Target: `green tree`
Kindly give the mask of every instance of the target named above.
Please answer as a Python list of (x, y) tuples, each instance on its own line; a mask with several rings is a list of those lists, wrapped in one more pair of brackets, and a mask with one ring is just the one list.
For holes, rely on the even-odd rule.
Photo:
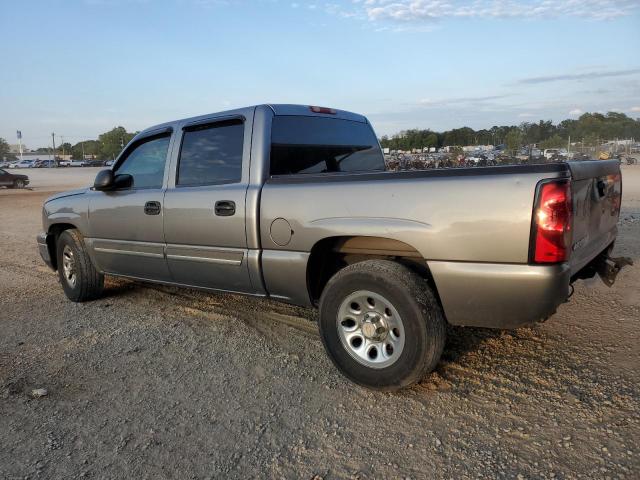
[(71, 152), (71, 159), (76, 160), (83, 160), (84, 158), (83, 159), (82, 149), (80, 144), (77, 144), (72, 147)]
[(487, 130), (476, 130), (466, 127), (440, 132), (434, 132), (428, 129), (423, 130), (417, 129), (402, 131), (390, 137), (386, 136), (381, 139), (381, 146), (404, 150), (434, 146), (434, 136), (437, 140), (437, 146), (455, 146), (508, 143), (511, 150), (522, 145), (536, 144), (544, 148), (563, 147), (569, 138), (574, 142), (584, 141), (585, 145), (595, 146), (606, 140), (640, 138), (640, 119), (633, 119), (622, 113), (609, 111), (607, 114), (595, 113), (585, 113), (577, 119), (563, 120), (555, 126), (552, 121), (525, 122), (517, 126), (494, 126)]
[(16, 155), (10, 152), (10, 147), (9, 145), (4, 138), (0, 138), (0, 160), (5, 161), (13, 161), (17, 160), (17, 159)]
[(83, 152), (86, 158), (92, 157), (90, 158), (96, 159), (100, 157), (102, 145), (98, 140), (87, 140), (76, 143), (71, 149), (72, 159), (76, 159), (78, 160), (83, 159)]
[(101, 144), (100, 157), (102, 159), (111, 159), (117, 157), (123, 148), (136, 134), (127, 132), (125, 128), (121, 126), (119, 126), (98, 136), (98, 140)]
[(426, 136), (424, 147), (437, 147), (438, 145), (438, 135), (435, 133), (431, 133)]
[(551, 137), (547, 139), (540, 142), (540, 148), (544, 149), (551, 148), (560, 148), (566, 145), (566, 141), (558, 134), (556, 134)]
[(72, 148), (72, 146), (70, 142), (65, 142), (56, 147), (56, 154), (59, 155), (66, 155), (71, 154)]
[(505, 138), (505, 142), (507, 147), (510, 151), (515, 152), (522, 146), (523, 136), (520, 130), (516, 128), (514, 128), (506, 134)]

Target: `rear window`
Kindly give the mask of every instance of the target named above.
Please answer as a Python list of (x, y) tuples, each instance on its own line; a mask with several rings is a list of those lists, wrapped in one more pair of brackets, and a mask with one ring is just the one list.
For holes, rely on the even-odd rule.
[(303, 174), (343, 172), (385, 171), (384, 159), (376, 137), (369, 124), (341, 119), (303, 116), (275, 116), (272, 123), (272, 138), (270, 168), (271, 175)]

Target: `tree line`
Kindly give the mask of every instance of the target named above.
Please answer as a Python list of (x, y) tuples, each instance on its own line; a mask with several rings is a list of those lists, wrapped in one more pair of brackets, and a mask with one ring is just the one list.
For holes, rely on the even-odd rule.
[(477, 145), (497, 145), (504, 144), (510, 149), (515, 150), (523, 146), (536, 144), (541, 148), (565, 147), (569, 139), (573, 142), (583, 142), (583, 146), (597, 146), (606, 140), (635, 138), (640, 140), (640, 119), (633, 119), (622, 113), (609, 112), (605, 114), (597, 113), (585, 113), (577, 119), (568, 119), (555, 124), (551, 121), (540, 120), (538, 123), (524, 122), (516, 126), (494, 126), (488, 129), (475, 130), (468, 127), (464, 127), (441, 132), (437, 132), (430, 129), (410, 129), (391, 136), (383, 136), (380, 140), (381, 146), (396, 150), (410, 150), (414, 148)]
[[(442, 132), (437, 132), (430, 129), (410, 129), (391, 136), (383, 136), (380, 140), (381, 146), (396, 150), (410, 150), (414, 148), (475, 145), (496, 145), (505, 144), (510, 150), (515, 150), (523, 146), (536, 144), (541, 148), (556, 148), (566, 146), (569, 139), (573, 142), (583, 142), (583, 146), (597, 146), (606, 140), (631, 138), (640, 139), (640, 118), (634, 119), (622, 113), (610, 112), (605, 114), (595, 113), (585, 113), (576, 120), (568, 119), (555, 124), (551, 121), (524, 122), (517, 126), (494, 126), (488, 129), (475, 130), (467, 126)], [(83, 154), (99, 160), (108, 160), (117, 157), (123, 147), (135, 136), (137, 132), (129, 132), (121, 125), (107, 132), (100, 134), (96, 140), (88, 140), (72, 144), (68, 142), (56, 146), (56, 155), (70, 155), (74, 159), (83, 159)], [(16, 159), (16, 155), (11, 153), (7, 142), (0, 137), (0, 158), (11, 161)], [(52, 148), (40, 148), (34, 151), (40, 153), (50, 153)]]
[[(81, 160), (85, 158), (93, 158), (99, 160), (106, 160), (113, 159), (118, 156), (122, 149), (139, 132), (128, 132), (123, 126), (118, 126), (107, 132), (100, 134), (96, 140), (86, 140), (73, 144), (66, 142), (56, 145), (55, 152), (55, 156), (70, 155), (73, 160)], [(0, 138), (0, 158), (9, 161), (16, 161), (17, 155), (10, 152), (10, 148), (5, 139)], [(36, 153), (51, 154), (53, 148), (49, 147), (42, 147), (32, 151)]]
[[(71, 155), (71, 158), (80, 160), (89, 156), (99, 160), (107, 160), (116, 158), (121, 151), (138, 132), (128, 132), (123, 126), (118, 126), (107, 132), (100, 134), (96, 140), (86, 140), (73, 144), (66, 142), (56, 146), (56, 155)], [(49, 151), (49, 149), (43, 148), (36, 151)]]

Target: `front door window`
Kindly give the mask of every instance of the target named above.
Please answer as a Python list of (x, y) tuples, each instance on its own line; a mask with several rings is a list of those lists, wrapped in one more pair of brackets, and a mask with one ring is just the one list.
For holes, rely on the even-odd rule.
[(133, 178), (133, 188), (161, 188), (163, 183), (164, 172), (169, 143), (171, 137), (167, 135), (160, 137), (156, 137), (146, 140), (134, 147), (129, 151), (124, 159), (115, 170), (115, 174), (130, 174)]

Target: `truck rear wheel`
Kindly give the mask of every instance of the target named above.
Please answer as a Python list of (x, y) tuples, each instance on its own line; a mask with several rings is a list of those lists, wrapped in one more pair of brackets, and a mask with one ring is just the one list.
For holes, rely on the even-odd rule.
[(446, 324), (439, 304), (425, 281), (406, 267), (395, 262), (383, 260), (368, 260), (351, 265), (341, 270), (330, 279), (321, 296), (319, 328), (322, 340), (328, 355), (343, 375), (359, 385), (378, 390), (396, 390), (420, 381), (424, 375), (435, 368), (443, 350), (446, 337)]
[(74, 302), (82, 302), (99, 298), (103, 291), (104, 275), (97, 271), (88, 254), (81, 235), (75, 228), (61, 232), (56, 246), (58, 274), (63, 289), (67, 297)]

